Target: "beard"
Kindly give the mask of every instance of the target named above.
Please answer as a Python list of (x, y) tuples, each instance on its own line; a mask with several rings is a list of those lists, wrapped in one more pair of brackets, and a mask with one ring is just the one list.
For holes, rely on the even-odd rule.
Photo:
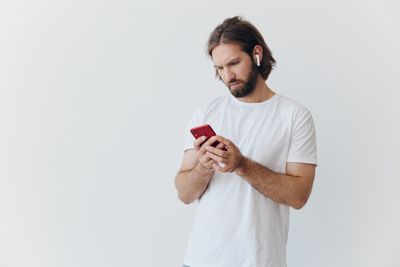
[(227, 83), (227, 86), (231, 93), (234, 97), (239, 98), (247, 96), (253, 92), (254, 91), (259, 73), (258, 69), (255, 63), (252, 63), (251, 69), (245, 81), (244, 80), (243, 82), (243, 86), (238, 88), (235, 90), (231, 89), (229, 86), (230, 83), (238, 82), (242, 82), (242, 81), (238, 80), (232, 80)]

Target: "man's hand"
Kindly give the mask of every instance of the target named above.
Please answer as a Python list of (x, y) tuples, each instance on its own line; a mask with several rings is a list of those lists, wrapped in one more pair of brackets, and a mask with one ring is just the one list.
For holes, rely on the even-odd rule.
[[(204, 149), (215, 142), (215, 138), (210, 138), (210, 140), (206, 140), (206, 137), (199, 137), (194, 143), (194, 149), (189, 149), (185, 151), (180, 170), (175, 179), (175, 183), (178, 193), (179, 199), (186, 204), (190, 204), (195, 200), (200, 198), (206, 190), (215, 172), (213, 166), (216, 162), (206, 154), (208, 152)], [(218, 148), (223, 148), (223, 144), (219, 144)]]
[[(240, 151), (232, 141), (221, 136), (216, 135), (218, 136), (214, 136), (214, 141), (216, 140), (221, 143), (215, 148), (210, 145), (213, 143), (208, 143), (205, 147), (206, 153), (204, 154), (214, 161), (213, 162), (212, 165), (215, 170), (222, 172), (234, 172), (241, 164), (244, 158)], [(223, 150), (224, 146), (226, 150)]]
[[(208, 139), (204, 136), (201, 136), (194, 141), (194, 147), (196, 152), (196, 156), (201, 166), (209, 170), (214, 170), (213, 165), (217, 162), (214, 160), (207, 154), (206, 147), (211, 147), (211, 145), (216, 141), (215, 136)], [(218, 149), (222, 149), (223, 145), (220, 143), (217, 147)]]

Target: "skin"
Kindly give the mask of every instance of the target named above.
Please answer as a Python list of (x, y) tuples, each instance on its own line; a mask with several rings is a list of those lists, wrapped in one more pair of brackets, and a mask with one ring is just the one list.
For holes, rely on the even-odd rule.
[[(189, 204), (202, 196), (215, 172), (234, 172), (244, 179), (265, 196), (277, 202), (285, 204), (297, 209), (302, 208), (306, 203), (310, 195), (315, 175), (315, 164), (291, 162), (286, 163), (286, 173), (280, 173), (274, 172), (261, 164), (252, 160), (241, 153), (238, 147), (230, 140), (221, 136), (217, 135), (204, 142), (205, 138), (201, 137), (194, 141), (194, 149), (185, 150), (180, 170), (175, 179), (179, 199), (185, 204)], [(256, 54), (262, 55), (262, 47), (257, 45), (253, 51), (253, 60), (236, 44), (221, 44), (213, 49), (212, 54), (213, 63), (219, 75), (230, 91), (239, 90), (248, 77), (249, 71)], [(236, 99), (249, 103), (256, 103), (266, 101), (275, 94), (267, 85), (259, 74), (254, 90), (248, 95)], [(216, 140), (221, 143), (215, 148), (210, 145)], [(225, 150), (221, 149), (225, 146)]]

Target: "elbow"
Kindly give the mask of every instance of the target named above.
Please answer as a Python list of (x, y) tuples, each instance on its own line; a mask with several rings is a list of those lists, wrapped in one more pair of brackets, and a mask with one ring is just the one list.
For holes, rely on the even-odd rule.
[(291, 205), (294, 209), (298, 210), (304, 207), (305, 204), (299, 203), (294, 204)]
[(178, 199), (182, 202), (187, 205), (189, 205), (193, 200), (190, 199), (188, 195), (189, 194), (185, 194), (182, 189), (177, 182), (177, 179), (175, 182), (175, 186), (177, 190)]
[(186, 196), (182, 194), (178, 194), (178, 197), (180, 201), (187, 205), (191, 204), (194, 200), (189, 198), (189, 197)]
[(184, 199), (180, 198), (181, 202), (187, 205), (189, 205), (193, 202), (187, 199)]
[(298, 210), (304, 207), (308, 201), (308, 200), (310, 196), (311, 190), (310, 190), (306, 192), (302, 192), (302, 193), (297, 195), (293, 200), (291, 204), (291, 205), (294, 209)]
[(304, 207), (307, 202), (307, 198), (300, 198), (302, 199), (298, 199), (293, 202), (291, 206), (295, 209), (298, 210)]

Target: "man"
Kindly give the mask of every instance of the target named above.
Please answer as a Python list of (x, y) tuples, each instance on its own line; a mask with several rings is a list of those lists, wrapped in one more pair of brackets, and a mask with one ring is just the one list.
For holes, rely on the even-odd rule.
[[(305, 107), (271, 90), (266, 83), (275, 61), (261, 34), (252, 24), (238, 17), (227, 19), (212, 32), (208, 41), (208, 52), (214, 64), (217, 77), (226, 84), (230, 92), (227, 96), (219, 97), (196, 111), (190, 120), (186, 132), (184, 156), (180, 170), (176, 177), (175, 182), (180, 200), (187, 204), (197, 201), (197, 208), (193, 226), (184, 260), (184, 266), (197, 267), (275, 267), (286, 266), (286, 248), (289, 220), (289, 206), (299, 210), (306, 204), (311, 191), (317, 162), (316, 157), (316, 139), (312, 116)], [(202, 136), (196, 140), (189, 134), (189, 129), (206, 123), (211, 125), (218, 135), (207, 140)], [(221, 143), (216, 147), (211, 146), (217, 139)]]

